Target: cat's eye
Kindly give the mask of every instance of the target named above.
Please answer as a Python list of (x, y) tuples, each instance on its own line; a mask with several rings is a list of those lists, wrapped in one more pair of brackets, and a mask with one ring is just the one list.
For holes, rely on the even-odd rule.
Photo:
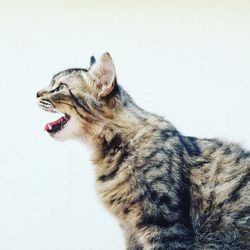
[(52, 92), (57, 92), (63, 89), (65, 84), (63, 83), (61, 83), (58, 87), (53, 90)]

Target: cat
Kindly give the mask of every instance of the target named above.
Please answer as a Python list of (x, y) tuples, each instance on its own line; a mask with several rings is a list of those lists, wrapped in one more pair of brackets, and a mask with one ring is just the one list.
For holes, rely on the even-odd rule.
[(116, 217), (124, 232), (127, 250), (208, 249), (250, 249), (250, 152), (243, 149), (238, 145), (221, 141), (216, 139), (201, 139), (182, 135), (170, 122), (159, 116), (148, 112), (137, 106), (125, 90), (118, 84), (113, 60), (108, 53), (104, 53), (97, 62), (93, 56), (89, 69), (73, 68), (60, 72), (54, 76), (49, 87), (37, 92), (38, 105), (43, 109), (50, 112), (59, 112), (65, 115), (56, 121), (46, 124), (45, 129), (51, 137), (61, 140), (74, 139), (80, 140), (88, 144), (92, 150), (92, 160), (95, 170), (97, 192), (103, 202), (110, 212)]

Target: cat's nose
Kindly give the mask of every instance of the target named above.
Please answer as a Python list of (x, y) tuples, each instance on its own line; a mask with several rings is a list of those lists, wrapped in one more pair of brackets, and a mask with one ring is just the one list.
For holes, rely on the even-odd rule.
[(42, 97), (42, 91), (38, 91), (36, 95), (36, 96), (38, 99), (41, 95)]
[(37, 92), (36, 97), (38, 98), (42, 96), (42, 95), (47, 91), (41, 90)]

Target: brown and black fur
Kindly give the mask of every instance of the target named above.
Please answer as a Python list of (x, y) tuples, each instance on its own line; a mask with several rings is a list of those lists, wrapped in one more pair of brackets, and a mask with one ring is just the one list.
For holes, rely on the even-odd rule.
[[(38, 96), (41, 107), (45, 100), (51, 103), (51, 108), (74, 117), (79, 130), (77, 136), (85, 140), (92, 149), (92, 160), (95, 167), (96, 185), (99, 196), (109, 210), (118, 220), (125, 234), (127, 250), (208, 249), (250, 249), (250, 152), (243, 149), (238, 145), (214, 139), (200, 139), (183, 135), (171, 124), (162, 117), (149, 113), (138, 107), (124, 89), (117, 83), (116, 75), (110, 78), (113, 82), (102, 82), (102, 76), (113, 69), (104, 67), (106, 62), (112, 60), (109, 54), (104, 54), (100, 60), (102, 65), (92, 72), (78, 69), (61, 72), (54, 77), (50, 88), (39, 92)], [(55, 87), (63, 83), (66, 88), (61, 92), (53, 92)]]

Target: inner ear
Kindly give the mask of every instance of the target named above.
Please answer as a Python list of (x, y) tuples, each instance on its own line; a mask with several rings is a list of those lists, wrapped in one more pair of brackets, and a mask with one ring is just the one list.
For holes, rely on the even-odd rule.
[(98, 61), (91, 68), (89, 72), (90, 73), (94, 75), (96, 80), (95, 82), (96, 86), (99, 91), (98, 96), (100, 97), (104, 97), (110, 94), (114, 88), (116, 84), (116, 74), (114, 64), (112, 59), (109, 53), (104, 53)]

